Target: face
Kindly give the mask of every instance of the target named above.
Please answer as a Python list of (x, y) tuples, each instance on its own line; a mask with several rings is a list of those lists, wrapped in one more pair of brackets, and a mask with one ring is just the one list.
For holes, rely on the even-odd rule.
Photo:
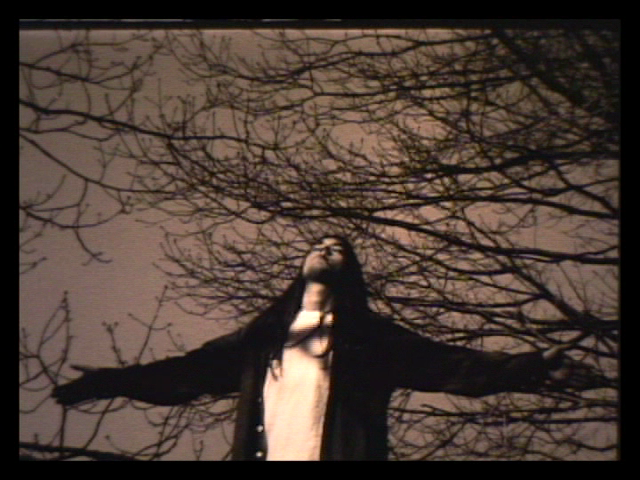
[(303, 277), (307, 280), (311, 280), (321, 282), (329, 280), (332, 275), (340, 271), (344, 264), (345, 260), (345, 250), (340, 240), (336, 238), (327, 237), (323, 239), (315, 245), (305, 259), (303, 264), (302, 271)]

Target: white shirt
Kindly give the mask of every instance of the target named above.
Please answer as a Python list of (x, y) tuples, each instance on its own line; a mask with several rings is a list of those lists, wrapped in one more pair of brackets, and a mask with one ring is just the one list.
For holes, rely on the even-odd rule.
[(319, 460), (324, 419), (329, 389), (329, 370), (331, 358), (330, 329), (333, 319), (332, 315), (316, 311), (307, 311), (301, 310), (290, 328), (288, 340), (285, 344), (281, 362), (273, 362), (268, 371), (263, 389), (265, 431), (267, 439), (267, 460)]

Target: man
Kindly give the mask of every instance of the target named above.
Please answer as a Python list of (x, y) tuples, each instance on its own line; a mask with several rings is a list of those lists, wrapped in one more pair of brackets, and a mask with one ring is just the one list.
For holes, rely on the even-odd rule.
[(386, 410), (393, 390), (399, 388), (444, 392), (476, 397), (503, 391), (536, 391), (554, 377), (565, 377), (561, 348), (515, 355), (480, 351), (438, 343), (411, 332), (372, 312), (367, 305), (367, 294), (361, 267), (349, 242), (342, 237), (330, 236), (320, 240), (304, 260), (300, 273), (280, 298), (243, 329), (213, 340), (184, 356), (123, 368), (80, 369), (85, 374), (78, 379), (54, 389), (53, 395), (61, 405), (70, 405), (89, 400), (123, 396), (159, 405), (174, 405), (188, 402), (204, 394), (218, 395), (240, 392), (232, 453), (235, 460), (387, 460)]

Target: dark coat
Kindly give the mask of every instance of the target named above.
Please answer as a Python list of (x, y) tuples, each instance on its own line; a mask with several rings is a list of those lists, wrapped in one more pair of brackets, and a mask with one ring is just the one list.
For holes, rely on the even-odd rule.
[[(366, 333), (357, 340), (344, 344), (336, 343), (331, 369), (331, 382), (323, 435), (321, 458), (328, 460), (387, 460), (387, 432), (386, 413), (391, 394), (397, 387), (429, 392), (444, 392), (476, 397), (504, 391), (533, 391), (545, 380), (547, 369), (539, 352), (512, 355), (493, 352), (485, 352), (435, 342), (390, 322), (375, 319)], [(173, 405), (185, 403), (204, 394), (217, 395), (240, 392), (232, 454), (234, 460), (260, 460), (265, 458), (266, 447), (262, 421), (262, 392), (269, 361), (267, 350), (248, 335), (243, 328), (235, 332), (215, 339), (186, 355), (139, 366), (116, 369), (100, 369), (101, 377), (95, 382), (93, 399), (123, 396), (161, 405)], [(57, 397), (63, 404), (65, 392), (63, 386), (58, 388)]]

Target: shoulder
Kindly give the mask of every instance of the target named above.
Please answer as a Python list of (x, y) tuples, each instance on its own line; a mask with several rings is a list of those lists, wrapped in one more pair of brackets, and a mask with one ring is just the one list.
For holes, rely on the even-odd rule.
[(204, 343), (199, 350), (208, 351), (223, 349), (231, 349), (241, 347), (243, 347), (246, 340), (246, 328), (241, 328), (232, 332), (219, 336)]
[(380, 336), (387, 339), (394, 338), (405, 338), (423, 339), (427, 340), (427, 338), (403, 326), (393, 318), (389, 316), (376, 313), (372, 313), (370, 318), (371, 332), (376, 336)]

